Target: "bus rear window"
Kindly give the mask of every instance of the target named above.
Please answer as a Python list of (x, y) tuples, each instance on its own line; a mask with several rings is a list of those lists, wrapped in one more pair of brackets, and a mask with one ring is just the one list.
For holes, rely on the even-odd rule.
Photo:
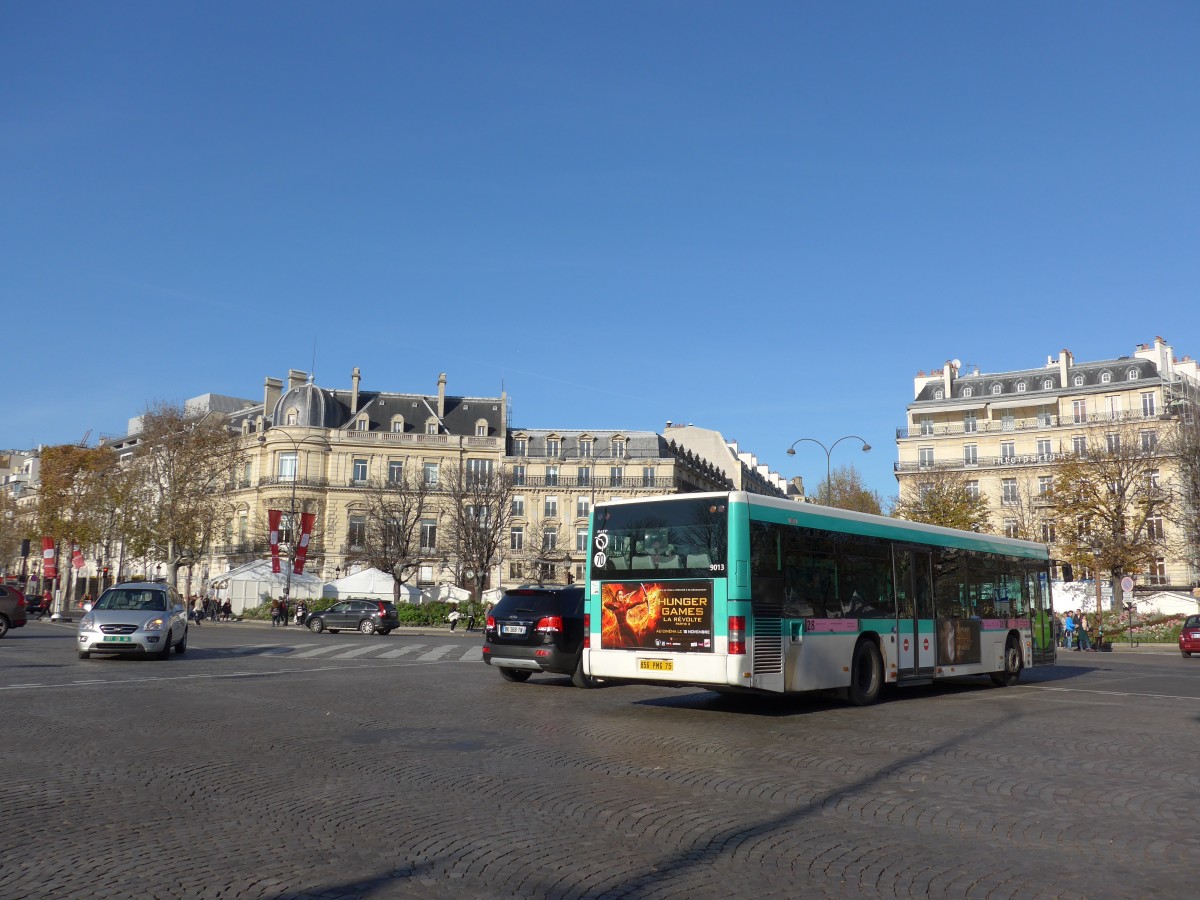
[(635, 575), (648, 578), (723, 577), (726, 573), (728, 535), (727, 526), (728, 508), (724, 499), (701, 499), (596, 507), (593, 527), (592, 568), (594, 578), (605, 579)]

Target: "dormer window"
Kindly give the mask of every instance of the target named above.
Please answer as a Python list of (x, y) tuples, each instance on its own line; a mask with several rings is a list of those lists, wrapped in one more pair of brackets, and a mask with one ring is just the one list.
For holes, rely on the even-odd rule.
[(354, 426), (354, 430), (357, 432), (366, 432), (369, 428), (369, 421), (364, 417), (356, 419)]
[(1111, 372), (1105, 371), (1100, 374), (1100, 384), (1110, 384), (1112, 377)]
[(1054, 386), (1054, 381), (1048, 378), (1043, 381), (1042, 386), (1044, 390), (1053, 390)]
[(1000, 384), (996, 384), (991, 387), (991, 391), (992, 395), (1000, 395), (1002, 392), (1002, 387)]
[(1017, 393), (1026, 393), (1027, 384), (1023, 381), (1021, 381), (1016, 384), (1016, 389)]
[(944, 399), (944, 392), (941, 388), (934, 391), (934, 399), (939, 400)]
[(475, 436), (480, 437), (488, 437), (489, 427), (487, 421), (480, 419), (475, 424)]
[(621, 438), (615, 438), (611, 440), (610, 444), (612, 456), (619, 459), (626, 457), (626, 441)]
[(973, 396), (973, 388), (968, 386), (963, 388), (961, 396), (965, 398), (969, 398)]
[(439, 424), (436, 417), (431, 417), (426, 421), (425, 428), (425, 434), (430, 435), (435, 435), (439, 433)]
[(1072, 382), (1074, 386), (1079, 387), (1083, 386), (1085, 383), (1085, 377), (1081, 374), (1074, 375), (1073, 382)]
[(519, 457), (523, 457), (527, 456), (528, 450), (528, 442), (526, 437), (515, 437), (512, 444), (513, 450), (513, 456)]
[(561, 441), (558, 437), (546, 438), (546, 452), (548, 457), (556, 457), (560, 455), (561, 447)]
[(404, 418), (401, 416), (395, 416), (391, 419), (390, 426), (390, 431), (393, 433), (404, 433)]
[(1129, 368), (1127, 375), (1127, 380), (1131, 381), (1136, 380), (1140, 377), (1140, 371), (1136, 368)]
[(293, 426), (298, 425), (298, 412), (295, 408), (287, 409), (286, 416), (286, 425)]
[(581, 457), (588, 458), (592, 457), (594, 441), (590, 438), (579, 438), (579, 454)]

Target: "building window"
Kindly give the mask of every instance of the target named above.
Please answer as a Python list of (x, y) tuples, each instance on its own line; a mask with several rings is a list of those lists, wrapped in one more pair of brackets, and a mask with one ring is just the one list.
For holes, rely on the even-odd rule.
[(1160, 473), (1158, 469), (1152, 469), (1147, 474), (1147, 481), (1150, 488), (1155, 489), (1160, 486)]
[(591, 468), (582, 466), (577, 468), (577, 484), (581, 487), (589, 486), (591, 483)]
[(1015, 417), (1011, 412), (1007, 412), (1002, 415), (1001, 421), (1002, 425), (1002, 430), (1007, 431), (1011, 431), (1015, 430)]
[(1108, 371), (1103, 371), (1100, 376), (1100, 384), (1109, 384), (1111, 381), (1111, 373)]
[(487, 437), (489, 432), (489, 427), (487, 421), (479, 420), (475, 426), (475, 436), (480, 437)]
[(1006, 441), (1002, 441), (1000, 445), (1001, 451), (1001, 458), (1004, 460), (1011, 460), (1015, 458), (1015, 442), (1010, 440)]
[(418, 582), (424, 584), (433, 584), (433, 567), (429, 565), (425, 564), (419, 567), (418, 574)]
[(1106, 443), (1107, 449), (1110, 454), (1116, 454), (1120, 452), (1120, 435), (1116, 433), (1108, 433), (1106, 436)]
[(437, 525), (435, 520), (429, 519), (425, 519), (420, 521), (420, 548), (423, 553), (429, 553), (435, 550), (437, 546)]
[(963, 421), (964, 432), (973, 433), (977, 431), (977, 419), (974, 412), (969, 412), (964, 415), (964, 423)]
[(1002, 387), (1000, 384), (996, 384), (991, 387), (991, 391), (992, 395), (1000, 395), (1002, 392)]
[(933, 435), (934, 431), (934, 426), (932, 417), (921, 417), (920, 424), (920, 428), (919, 433), (923, 436)]
[(1053, 487), (1053, 477), (1049, 475), (1040, 475), (1038, 478), (1038, 490), (1039, 496), (1045, 496), (1049, 494)]
[(471, 485), (477, 485), (489, 483), (493, 474), (494, 468), (494, 460), (490, 459), (467, 459), (467, 483)]
[(521, 551), (524, 547), (524, 530), (523, 526), (513, 526), (510, 530), (510, 550), (515, 551)]
[(524, 567), (522, 562), (518, 561), (511, 561), (509, 564), (509, 580), (519, 581), (524, 579)]
[(1077, 387), (1084, 386), (1085, 382), (1085, 377), (1081, 374), (1076, 374), (1073, 379), (1073, 385)]
[(1131, 381), (1139, 379), (1140, 375), (1140, 371), (1136, 368), (1132, 368), (1128, 370), (1127, 376), (1127, 380)]
[(348, 542), (351, 547), (363, 547), (366, 542), (366, 520), (364, 515), (350, 515), (349, 519)]
[(542, 539), (542, 551), (553, 551), (557, 549), (558, 528), (543, 528)]
[(354, 426), (354, 430), (358, 432), (364, 432), (368, 431), (369, 427), (368, 419), (364, 417), (356, 420)]
[(973, 388), (969, 386), (963, 388), (961, 396), (965, 398), (969, 398), (973, 396)]
[(513, 496), (511, 503), (511, 514), (514, 516), (525, 516), (525, 496)]
[(297, 454), (294, 450), (289, 452), (280, 452), (278, 456), (278, 479), (281, 481), (294, 481), (297, 477)]
[(1053, 390), (1054, 386), (1054, 383), (1052, 379), (1044, 379), (1042, 383), (1043, 390)]
[(512, 468), (512, 474), (513, 484), (517, 486), (522, 486), (526, 484), (526, 465), (514, 465)]
[(1015, 539), (1020, 537), (1017, 519), (1004, 519), (1004, 533), (1006, 537)]
[(393, 460), (388, 462), (388, 482), (394, 485), (403, 483), (404, 478), (404, 465), (403, 461), (397, 461)]
[(1072, 446), (1073, 452), (1077, 455), (1082, 455), (1086, 453), (1087, 449), (1087, 443), (1086, 436), (1081, 435), (1077, 435), (1072, 437)]
[(294, 409), (288, 409), (286, 416), (286, 425), (293, 426), (298, 423), (298, 412)]
[(944, 392), (941, 388), (934, 391), (934, 399), (939, 400), (944, 399)]
[(548, 457), (557, 457), (560, 455), (561, 447), (561, 441), (557, 438), (547, 438), (546, 443), (546, 452)]
[(1053, 544), (1056, 540), (1056, 534), (1055, 525), (1052, 523), (1043, 523), (1041, 526), (1041, 530), (1042, 542), (1048, 544)]
[(968, 495), (972, 500), (977, 501), (980, 499), (980, 491), (979, 482), (976, 480), (971, 480), (966, 483), (966, 490)]
[(919, 461), (919, 465), (923, 467), (933, 466), (934, 462), (934, 447), (920, 447), (918, 451)]
[(425, 433), (428, 435), (435, 435), (439, 433), (439, 424), (437, 419), (434, 417), (427, 420), (425, 428)]
[(655, 487), (655, 468), (651, 466), (645, 466), (642, 471), (642, 487)]
[(1009, 504), (1016, 504), (1019, 500), (1019, 496), (1017, 482), (1015, 478), (1006, 478), (1001, 480), (1002, 496), (1002, 503)]
[(545, 486), (558, 486), (559, 482), (559, 466), (547, 466), (545, 472)]
[(965, 465), (976, 465), (978, 462), (978, 449), (976, 444), (967, 444), (963, 446), (963, 460)]
[(438, 463), (434, 462), (427, 462), (423, 464), (423, 481), (426, 486), (434, 487), (438, 485), (439, 481)]
[(579, 453), (581, 457), (588, 458), (592, 457), (593, 453), (593, 440), (589, 438), (590, 439), (580, 439), (579, 444)]
[(1153, 417), (1156, 413), (1156, 398), (1154, 392), (1149, 392), (1141, 394), (1142, 406), (1142, 415), (1148, 417)]
[(549, 495), (544, 498), (543, 513), (543, 518), (557, 518), (558, 514), (558, 500), (557, 496)]
[(1085, 423), (1087, 419), (1086, 404), (1086, 400), (1074, 400), (1072, 403), (1072, 409), (1073, 423), (1078, 424)]
[(615, 466), (610, 468), (610, 486), (615, 487), (623, 486), (623, 467)]
[(576, 517), (579, 518), (587, 518), (590, 514), (590, 498), (587, 496), (577, 496)]
[(1026, 393), (1027, 384), (1023, 381), (1021, 381), (1016, 384), (1016, 389), (1017, 393)]
[(368, 463), (366, 459), (354, 459), (352, 465), (352, 478), (355, 483), (364, 483), (367, 479), (367, 471)]
[(1146, 523), (1146, 533), (1148, 538), (1152, 540), (1162, 540), (1164, 537), (1164, 526), (1162, 516), (1155, 515), (1147, 518)]
[(1157, 445), (1157, 433), (1153, 431), (1142, 431), (1140, 434), (1140, 444), (1142, 452), (1150, 452), (1154, 451)]
[(610, 444), (612, 456), (615, 458), (622, 459), (626, 457), (626, 441), (619, 439), (613, 439)]
[(1121, 417), (1121, 398), (1115, 396), (1106, 398), (1106, 407), (1109, 420), (1119, 420)]
[(403, 433), (404, 429), (404, 420), (402, 416), (396, 416), (391, 419), (390, 428), (391, 433)]
[(1051, 427), (1054, 423), (1054, 415), (1048, 411), (1039, 411), (1037, 415), (1037, 423), (1039, 427)]
[(528, 443), (526, 438), (515, 438), (513, 441), (513, 455), (519, 457), (523, 457), (527, 456), (528, 448)]
[(588, 545), (587, 541), (588, 537), (588, 528), (577, 528), (576, 533), (575, 552), (588, 552)]
[(1164, 585), (1168, 583), (1166, 568), (1166, 562), (1164, 557), (1156, 557), (1150, 567), (1149, 579), (1149, 583), (1153, 585)]

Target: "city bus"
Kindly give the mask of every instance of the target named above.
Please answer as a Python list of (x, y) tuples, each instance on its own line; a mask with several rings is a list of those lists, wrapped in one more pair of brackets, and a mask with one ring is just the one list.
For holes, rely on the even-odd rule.
[(583, 668), (592, 677), (608, 681), (697, 686), (721, 692), (776, 694), (833, 690), (859, 706), (876, 702), (885, 686), (926, 684), (940, 679), (980, 674), (1000, 686), (1015, 683), (1024, 667), (1054, 662), (1049, 549), (1043, 544), (945, 528), (742, 492), (722, 492), (597, 502), (590, 529)]

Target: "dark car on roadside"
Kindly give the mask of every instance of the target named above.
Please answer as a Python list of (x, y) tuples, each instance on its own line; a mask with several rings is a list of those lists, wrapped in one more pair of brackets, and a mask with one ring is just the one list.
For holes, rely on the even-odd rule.
[(15, 587), (0, 584), (0, 638), (4, 637), (11, 628), (23, 627), (27, 621), (27, 608), (25, 594)]
[(349, 599), (339, 601), (326, 609), (308, 614), (304, 624), (315, 634), (326, 630), (333, 633), (343, 630), (357, 630), (365, 634), (377, 634), (385, 635), (400, 625), (396, 607), (392, 602), (367, 599)]
[(1189, 657), (1194, 653), (1200, 653), (1200, 615), (1190, 615), (1186, 619), (1181, 627), (1179, 638), (1179, 647), (1183, 657)]
[(582, 670), (582, 653), (585, 630), (584, 595), (581, 587), (521, 587), (507, 590), (487, 616), (483, 657), (485, 663), (498, 669), (504, 680), (523, 683), (536, 673), (568, 674), (577, 687), (590, 687), (594, 683)]

